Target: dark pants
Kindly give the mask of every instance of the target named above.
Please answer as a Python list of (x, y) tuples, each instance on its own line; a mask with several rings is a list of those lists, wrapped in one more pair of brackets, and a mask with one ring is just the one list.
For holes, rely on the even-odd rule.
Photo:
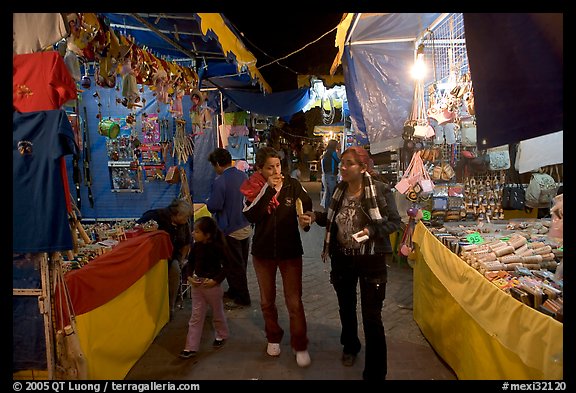
[[(388, 262), (392, 259), (390, 254), (379, 256), (355, 256), (333, 255), (331, 259), (332, 269), (330, 275), (331, 282), (337, 294), (340, 318), (342, 327), (340, 341), (343, 346), (343, 353), (356, 355), (362, 349), (358, 334), (357, 305), (357, 286), (360, 282), (360, 296), (363, 328), (366, 342), (365, 355), (365, 367), (363, 373), (363, 380), (382, 380), (386, 378), (387, 370), (387, 348), (382, 316), (383, 302), (385, 298), (387, 275), (384, 261)], [(372, 262), (376, 258), (380, 258), (377, 269)]]
[(226, 274), (226, 279), (229, 287), (227, 295), (237, 303), (246, 305), (251, 303), (247, 280), (247, 264), (249, 253), (249, 237), (243, 240), (239, 240), (229, 236), (226, 236), (226, 238), (232, 258), (228, 261), (224, 267)]

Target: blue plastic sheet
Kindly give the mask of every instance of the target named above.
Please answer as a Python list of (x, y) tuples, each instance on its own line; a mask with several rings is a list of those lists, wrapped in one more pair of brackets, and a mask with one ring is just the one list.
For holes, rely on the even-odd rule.
[(409, 42), (402, 42), (383, 45), (369, 45), (347, 46), (344, 51), (343, 62), (346, 84), (346, 90), (350, 114), (354, 128), (366, 133), (370, 142), (370, 149), (373, 154), (396, 149), (401, 146), (403, 126), (408, 117), (411, 110), (414, 88), (414, 84), (410, 77), (409, 70), (413, 62), (413, 44)]

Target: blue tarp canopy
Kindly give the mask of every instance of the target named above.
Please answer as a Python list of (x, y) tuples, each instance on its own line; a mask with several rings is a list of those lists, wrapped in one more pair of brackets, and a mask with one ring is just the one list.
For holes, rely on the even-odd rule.
[(284, 116), (290, 116), (302, 110), (310, 101), (309, 88), (302, 88), (300, 89), (280, 92), (263, 95), (263, 94), (233, 90), (222, 90), (223, 94), (227, 97), (239, 107), (247, 111), (262, 115), (283, 117)]
[(343, 23), (339, 26), (340, 48), (339, 56), (341, 56), (346, 84), (346, 93), (353, 127), (367, 134), (369, 139), (371, 152), (375, 154), (384, 151), (396, 149), (401, 145), (403, 126), (411, 110), (414, 91), (414, 82), (408, 71), (413, 63), (415, 43), (420, 34), (442, 14), (436, 13), (365, 13), (348, 15), (348, 23)]
[[(563, 14), (505, 13), (500, 14), (478, 13), (465, 14), (466, 47), (473, 84), (478, 128), (477, 138), (482, 149), (515, 142), (563, 130)], [(402, 145), (403, 124), (409, 116), (413, 99), (415, 84), (408, 71), (413, 63), (417, 42), (428, 29), (432, 30), (448, 14), (432, 13), (348, 13), (339, 26), (336, 39), (339, 50), (330, 73), (342, 62), (351, 119), (354, 127), (367, 133), (373, 154), (395, 149)]]

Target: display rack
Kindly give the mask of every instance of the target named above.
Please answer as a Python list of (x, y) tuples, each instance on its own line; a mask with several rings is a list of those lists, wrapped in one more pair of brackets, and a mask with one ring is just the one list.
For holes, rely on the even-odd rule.
[(425, 91), (432, 83), (455, 83), (458, 77), (468, 72), (468, 60), (465, 37), (463, 13), (449, 13), (444, 15), (444, 18), (431, 29), (428, 29), (421, 42), (424, 46), (424, 59), (429, 70), (433, 70), (428, 81), (425, 81)]
[[(16, 282), (16, 272), (21, 269), (39, 271), (41, 285), (40, 288), (21, 288), (13, 287), (13, 294), (15, 302), (26, 297), (36, 297), (38, 304), (38, 312), (42, 315), (45, 346), (45, 354), (47, 362), (47, 377), (51, 380), (55, 378), (55, 352), (53, 332), (51, 281), (52, 274), (50, 272), (47, 253), (39, 253), (37, 254), (14, 254), (13, 259), (14, 279)], [(29, 378), (34, 379), (34, 372), (39, 370), (19, 370), (20, 373), (29, 372), (33, 374)], [(25, 331), (32, 326), (19, 326)], [(25, 283), (31, 283), (33, 281), (30, 277)], [(31, 323), (32, 319), (26, 319), (25, 322)]]

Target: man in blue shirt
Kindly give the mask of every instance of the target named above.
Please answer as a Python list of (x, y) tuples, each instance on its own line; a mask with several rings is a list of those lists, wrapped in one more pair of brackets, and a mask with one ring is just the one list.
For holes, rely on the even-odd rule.
[(247, 174), (232, 166), (232, 157), (228, 150), (221, 148), (217, 148), (208, 157), (218, 176), (214, 180), (211, 193), (206, 202), (207, 208), (211, 212), (219, 227), (224, 233), (233, 259), (228, 261), (224, 267), (228, 288), (224, 295), (231, 300), (225, 304), (229, 308), (243, 307), (251, 304), (247, 281), (247, 265), (249, 253), (249, 241), (251, 233), (251, 225), (243, 214), (244, 196), (240, 191), (240, 187), (247, 178)]
[(325, 152), (321, 159), (322, 175), (322, 183), (324, 192), (321, 201), (321, 206), (327, 209), (337, 184), (338, 168), (340, 162), (340, 158), (337, 151), (338, 144), (338, 140), (330, 140), (327, 145)]

